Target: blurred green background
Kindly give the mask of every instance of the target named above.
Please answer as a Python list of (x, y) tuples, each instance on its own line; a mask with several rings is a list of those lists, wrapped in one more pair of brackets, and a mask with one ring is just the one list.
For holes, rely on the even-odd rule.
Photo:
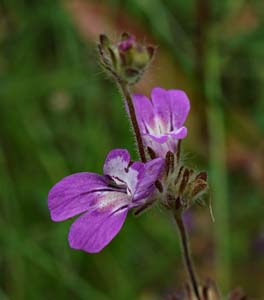
[(240, 286), (255, 299), (264, 299), (264, 225), (263, 216), (264, 176), (264, 1), (225, 0), (221, 1), (211, 0), (114, 0), (108, 1), (0, 0), (0, 300), (58, 299), (103, 300), (147, 300), (164, 299), (186, 280), (180, 254), (177, 232), (167, 212), (158, 207), (137, 218), (129, 216), (122, 230), (109, 246), (96, 256), (70, 249), (67, 242), (67, 232), (72, 221), (56, 224), (51, 221), (47, 207), (47, 192), (59, 179), (74, 172), (89, 171), (101, 173), (103, 162), (108, 151), (114, 148), (128, 148), (136, 159), (134, 142), (121, 98), (114, 84), (103, 73), (98, 63), (96, 48), (96, 40), (99, 33), (106, 33), (115, 39), (123, 31), (134, 33), (139, 39), (159, 46), (155, 61), (135, 90), (148, 94), (153, 86), (184, 89), (190, 97), (192, 108), (188, 121), (189, 135), (183, 144), (185, 163), (196, 168), (208, 170), (216, 222), (212, 223), (208, 210), (199, 208), (193, 210), (186, 216), (197, 270), (202, 281), (213, 276), (225, 295), (232, 288)]

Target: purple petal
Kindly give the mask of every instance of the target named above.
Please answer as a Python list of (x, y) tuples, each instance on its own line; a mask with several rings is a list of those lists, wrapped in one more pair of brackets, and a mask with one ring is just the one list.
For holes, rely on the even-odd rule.
[(156, 156), (165, 158), (167, 152), (170, 151), (175, 152), (176, 147), (178, 142), (179, 141), (173, 138), (172, 138), (170, 134), (167, 134), (168, 138), (166, 142), (162, 143), (157, 142), (157, 141), (148, 135), (144, 135), (143, 137), (144, 141), (144, 144), (149, 147), (155, 152)]
[(134, 94), (133, 97), (133, 101), (137, 117), (138, 122), (140, 127), (141, 133), (146, 133), (153, 132), (153, 130), (155, 126), (154, 116), (152, 103), (151, 102), (146, 96), (138, 94)]
[(154, 141), (161, 144), (165, 143), (168, 139), (168, 135), (167, 134), (161, 135), (160, 136), (149, 134), (145, 134), (149, 137)]
[(170, 132), (169, 135), (175, 139), (184, 139), (187, 135), (188, 131), (186, 127), (182, 127), (180, 128), (176, 131)]
[(171, 129), (171, 113), (170, 100), (168, 96), (168, 91), (164, 89), (158, 87), (154, 87), (156, 88), (153, 88), (151, 94), (151, 98), (155, 112), (155, 116), (156, 114), (160, 120), (162, 124), (162, 133), (167, 133), (172, 130)]
[(98, 211), (95, 211), (91, 213), (88, 212), (76, 220), (71, 226), (68, 239), (71, 247), (75, 249), (83, 250), (90, 253), (96, 253), (102, 250), (117, 234), (120, 230), (124, 222), (127, 215), (128, 209), (126, 208), (113, 213), (106, 211), (102, 212)]
[(163, 149), (166, 148), (167, 150), (167, 143), (160, 143), (158, 142), (150, 136), (148, 135), (144, 135), (143, 137), (144, 145), (147, 147), (149, 147), (155, 152), (158, 157), (166, 157), (161, 154), (162, 152), (163, 154)]
[(152, 160), (145, 163), (144, 168), (144, 174), (142, 174), (138, 182), (135, 193), (133, 201), (139, 201), (139, 200), (148, 198), (152, 193), (154, 189), (154, 185), (155, 183), (159, 178), (163, 170), (165, 162), (163, 158), (157, 158)]
[(84, 173), (78, 173), (68, 176), (64, 178), (55, 185), (50, 191), (48, 197), (48, 205), (51, 215), (51, 219), (54, 221), (62, 221), (72, 217), (85, 211), (94, 205), (98, 198), (101, 193), (111, 190), (107, 186), (107, 182), (105, 177), (92, 173), (82, 172)]
[(122, 182), (125, 182), (127, 172), (126, 170), (130, 161), (130, 155), (128, 151), (124, 149), (117, 149), (110, 151), (105, 161), (104, 168), (104, 174), (112, 177)]
[(132, 47), (133, 45), (134, 43), (135, 45), (135, 37), (132, 35), (130, 35), (127, 39), (123, 40), (122, 41), (118, 43), (118, 49), (121, 51), (126, 51)]
[(144, 176), (145, 168), (145, 164), (141, 162), (134, 162), (129, 168), (126, 181), (128, 186), (129, 192), (133, 195), (134, 195), (136, 188), (140, 179)]
[(170, 90), (167, 92), (170, 100), (170, 103), (172, 115), (172, 126), (173, 130), (180, 128), (183, 125), (190, 110), (190, 102), (185, 92), (181, 90)]

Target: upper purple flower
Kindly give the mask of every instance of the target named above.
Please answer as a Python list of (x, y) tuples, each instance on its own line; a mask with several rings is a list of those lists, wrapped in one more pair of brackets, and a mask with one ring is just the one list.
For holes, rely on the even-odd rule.
[(178, 140), (185, 138), (187, 134), (187, 128), (183, 126), (190, 109), (190, 102), (185, 92), (180, 90), (166, 90), (158, 87), (154, 87), (151, 93), (151, 101), (146, 96), (137, 94), (133, 95), (133, 100), (138, 121), (145, 146), (153, 149), (156, 155), (164, 157), (168, 151), (176, 152)]
[(52, 221), (62, 221), (83, 213), (71, 226), (69, 234), (69, 243), (72, 248), (79, 249), (92, 253), (98, 252), (108, 244), (120, 230), (125, 220), (129, 209), (144, 204), (153, 193), (154, 189), (154, 184), (161, 172), (164, 164), (164, 160), (159, 158), (146, 163), (138, 162), (131, 163), (129, 154), (127, 150), (119, 149), (111, 151), (107, 157), (104, 166), (104, 176), (93, 173), (81, 172), (66, 177), (57, 183), (50, 191), (48, 197), (48, 205), (51, 215)]

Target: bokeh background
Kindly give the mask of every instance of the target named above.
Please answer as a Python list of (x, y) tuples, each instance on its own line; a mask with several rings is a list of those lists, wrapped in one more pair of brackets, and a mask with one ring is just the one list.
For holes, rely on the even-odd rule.
[(0, 300), (58, 299), (103, 300), (147, 300), (164, 299), (187, 280), (180, 256), (180, 250), (176, 228), (168, 213), (158, 206), (139, 218), (129, 216), (121, 232), (105, 250), (98, 254), (92, 255), (70, 249), (67, 242), (67, 234), (71, 221), (56, 224), (51, 221), (47, 207), (47, 192), (58, 180), (71, 173), (79, 171), (101, 172), (106, 153), (113, 148), (128, 148), (136, 159), (135, 147), (121, 98), (114, 83), (106, 77), (98, 63), (96, 44), (99, 33), (106, 33), (116, 39), (122, 31), (129, 31), (142, 40), (159, 46), (154, 62), (140, 83), (135, 87), (135, 91), (149, 94), (153, 86), (184, 89), (190, 97), (192, 108), (188, 120), (189, 136), (183, 143), (185, 164), (209, 171), (213, 205), (216, 222), (212, 222), (208, 210), (204, 208), (192, 209), (185, 218), (189, 229), (194, 258), (201, 281), (213, 276), (225, 295), (230, 289), (240, 286), (255, 299), (264, 299), (264, 223), (263, 219), (264, 173), (264, 2), (255, 0), (184, 0), (123, 0), (95, 1), (75, 0), (69, 1), (47, 0), (0, 0), (0, 13)]

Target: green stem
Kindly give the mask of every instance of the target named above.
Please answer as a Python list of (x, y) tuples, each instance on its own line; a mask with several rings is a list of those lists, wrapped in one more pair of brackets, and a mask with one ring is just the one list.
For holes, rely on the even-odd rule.
[(198, 281), (196, 277), (195, 271), (192, 260), (189, 245), (188, 238), (184, 223), (182, 219), (182, 217), (181, 213), (177, 214), (177, 212), (174, 216), (179, 230), (180, 237), (182, 248), (184, 261), (185, 261), (186, 268), (189, 275), (192, 288), (197, 300), (201, 300), (201, 298), (199, 292), (199, 286)]
[(123, 94), (127, 104), (129, 111), (131, 121), (136, 138), (138, 148), (140, 157), (142, 162), (146, 162), (147, 161), (146, 157), (143, 143), (139, 127), (137, 120), (132, 98), (130, 93), (128, 85), (124, 83), (119, 83), (120, 88)]

